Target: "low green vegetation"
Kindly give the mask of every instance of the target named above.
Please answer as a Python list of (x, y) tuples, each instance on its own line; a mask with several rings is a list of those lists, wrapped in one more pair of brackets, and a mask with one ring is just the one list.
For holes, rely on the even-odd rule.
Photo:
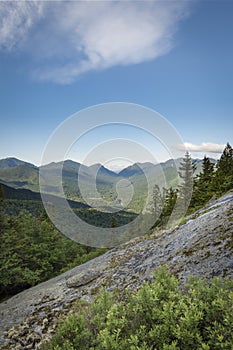
[(233, 281), (227, 279), (223, 280), (215, 278), (208, 283), (197, 278), (192, 278), (180, 288), (178, 278), (169, 275), (165, 267), (160, 267), (156, 273), (153, 283), (145, 283), (136, 293), (132, 291), (125, 291), (124, 293), (103, 291), (96, 299), (94, 303), (89, 304), (79, 300), (72, 312), (65, 320), (61, 320), (56, 334), (49, 343), (43, 345), (43, 349), (52, 350), (95, 350), (148, 350), (152, 349), (163, 350), (188, 350), (192, 349), (205, 350), (231, 350), (233, 342), (232, 321)]

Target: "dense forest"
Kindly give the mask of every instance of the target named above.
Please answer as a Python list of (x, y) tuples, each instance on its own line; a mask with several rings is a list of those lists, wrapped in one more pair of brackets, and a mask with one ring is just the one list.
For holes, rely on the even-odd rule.
[(0, 298), (3, 299), (50, 278), (71, 268), (95, 257), (104, 252), (104, 249), (97, 249), (81, 245), (68, 239), (56, 229), (46, 216), (41, 215), (35, 216), (26, 211), (22, 211), (17, 215), (0, 215), (0, 233), (1, 237), (0, 266)]
[[(6, 298), (23, 290), (57, 275), (73, 267), (83, 263), (103, 253), (106, 249), (98, 249), (82, 245), (69, 239), (56, 229), (49, 219), (44, 209), (41, 201), (27, 200), (4, 199), (1, 192), (0, 207), (0, 230), (1, 240), (0, 263), (0, 299)], [(100, 212), (91, 208), (75, 208), (74, 211), (79, 217), (90, 224), (101, 227), (114, 227), (128, 223), (135, 217), (134, 213), (123, 211), (113, 214)]]
[[(48, 218), (43, 208), (41, 201), (35, 200), (5, 199), (2, 187), (0, 187), (0, 229), (1, 241), (0, 264), (0, 298), (3, 299), (50, 278), (54, 276), (103, 253), (106, 249), (97, 249), (81, 245), (68, 239), (55, 228)], [(156, 221), (153, 227), (165, 227), (177, 201), (181, 199), (186, 211), (190, 213), (202, 207), (212, 198), (220, 195), (233, 188), (233, 148), (227, 144), (217, 164), (213, 164), (209, 158), (204, 158), (201, 172), (195, 175), (195, 166), (188, 152), (179, 166), (179, 174), (182, 181), (178, 187), (167, 189), (161, 189), (158, 185), (154, 188), (151, 208), (156, 214)], [(129, 211), (120, 211), (116, 213), (102, 213), (87, 207), (73, 208), (77, 215), (91, 224), (102, 227), (116, 227), (127, 223), (134, 219), (136, 214)]]

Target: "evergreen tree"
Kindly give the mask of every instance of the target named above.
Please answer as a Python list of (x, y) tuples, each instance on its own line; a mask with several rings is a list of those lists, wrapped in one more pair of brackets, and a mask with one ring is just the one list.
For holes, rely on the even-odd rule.
[(177, 190), (175, 190), (171, 187), (170, 189), (166, 191), (164, 202), (164, 204), (161, 216), (161, 225), (166, 225), (166, 223), (167, 223), (176, 203), (177, 197)]
[(163, 197), (161, 193), (160, 189), (158, 185), (154, 185), (152, 196), (152, 213), (155, 219), (155, 221), (157, 221), (161, 214), (163, 207)]
[(202, 172), (200, 173), (198, 177), (200, 181), (205, 183), (206, 184), (211, 181), (214, 173), (214, 165), (210, 160), (208, 157), (204, 156), (202, 168)]
[(190, 207), (195, 208), (203, 206), (213, 195), (213, 192), (211, 188), (211, 184), (213, 179), (214, 173), (214, 165), (210, 160), (209, 158), (205, 156), (203, 160), (202, 169), (202, 171), (198, 174), (194, 180), (193, 192), (191, 201), (190, 206)]
[(186, 211), (187, 210), (192, 196), (193, 186), (193, 175), (196, 168), (192, 161), (191, 157), (189, 153), (190, 152), (186, 152), (184, 157), (180, 164), (178, 173), (182, 180), (182, 184), (179, 187), (179, 198), (181, 202), (181, 204), (182, 210)]
[(25, 211), (21, 211), (17, 216), (10, 216), (5, 214), (4, 223), (4, 228), (1, 234), (0, 267), (0, 299), (13, 295), (25, 289), (55, 276), (55, 275), (87, 261), (99, 255), (102, 250), (84, 246), (67, 238), (55, 229), (53, 225), (48, 219), (42, 220), (34, 217), (29, 213)]
[(109, 233), (109, 238), (107, 240), (107, 244), (106, 246), (110, 248), (111, 248), (117, 245), (117, 239), (116, 235), (114, 231), (114, 228), (118, 227), (117, 220), (115, 216), (112, 216), (111, 219), (111, 223), (110, 227), (111, 229)]
[(220, 195), (225, 192), (233, 188), (233, 150), (230, 144), (228, 142), (225, 148), (217, 165), (217, 169), (212, 183), (213, 189), (218, 195)]

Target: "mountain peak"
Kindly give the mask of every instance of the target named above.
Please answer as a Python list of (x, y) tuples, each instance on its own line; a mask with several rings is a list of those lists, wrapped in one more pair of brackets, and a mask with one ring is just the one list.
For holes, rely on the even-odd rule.
[(19, 166), (24, 164), (34, 168), (37, 167), (34, 164), (23, 161), (14, 157), (7, 157), (9, 158), (1, 159), (0, 160), (0, 170), (2, 170)]

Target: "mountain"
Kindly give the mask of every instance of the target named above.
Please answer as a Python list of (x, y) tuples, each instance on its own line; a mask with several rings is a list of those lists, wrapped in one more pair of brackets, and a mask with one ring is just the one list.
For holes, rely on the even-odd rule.
[(141, 163), (136, 163), (132, 165), (127, 167), (119, 172), (119, 175), (123, 177), (130, 178), (128, 177), (136, 176), (144, 174), (144, 172), (149, 173), (150, 173), (160, 168), (163, 169), (168, 169), (172, 168), (173, 169), (177, 168), (178, 169), (180, 162), (182, 159), (180, 158), (175, 160), (171, 159), (164, 162), (159, 163), (155, 164), (149, 162)]
[(58, 162), (58, 164), (62, 164), (63, 166), (63, 167), (67, 168), (71, 168), (76, 171), (78, 171), (80, 167), (81, 164), (77, 162), (70, 160), (66, 160), (63, 162)]
[[(0, 304), (0, 328), (2, 332), (0, 339), (0, 345), (7, 349), (43, 349), (41, 341), (50, 338), (57, 326), (58, 316), (67, 319), (68, 312), (78, 311), (76, 302), (80, 300), (83, 308), (94, 301), (103, 289), (109, 293), (115, 290), (120, 294), (119, 300), (125, 300), (126, 292), (131, 290), (135, 292), (145, 281), (154, 281), (154, 274), (160, 266), (167, 265), (168, 271), (178, 277), (181, 287), (191, 275), (203, 278), (208, 281), (213, 277), (233, 277), (232, 262), (233, 204), (233, 193), (229, 193), (188, 217), (185, 224), (163, 231), (155, 231), (152, 235), (135, 238), (82, 265), (77, 266), (61, 275), (22, 292)], [(70, 327), (75, 326), (78, 330), (80, 323), (74, 323), (72, 316), (69, 325), (66, 329), (68, 337), (70, 334)], [(222, 310), (222, 303), (215, 305), (215, 310)], [(168, 310), (171, 306), (174, 310), (174, 299)], [(205, 317), (201, 314), (201, 324)], [(201, 286), (199, 294), (204, 292)], [(170, 287), (174, 287), (174, 280)], [(175, 295), (172, 288), (171, 295)]]
[[(66, 176), (74, 176), (74, 174), (78, 175), (77, 174), (80, 168), (81, 164), (77, 162), (75, 162), (71, 160), (65, 160), (67, 161), (57, 162), (53, 162), (46, 165), (40, 166), (39, 169), (53, 173), (54, 175), (58, 175), (61, 169), (62, 169), (63, 175)], [(84, 166), (83, 164), (83, 168), (87, 168)]]
[(149, 162), (141, 163), (137, 163), (122, 170), (119, 174), (119, 176), (126, 178), (131, 181), (134, 187), (136, 194), (137, 200), (135, 201), (139, 202), (145, 199), (148, 191), (148, 185), (153, 187), (155, 183), (161, 188), (166, 187), (164, 188), (175, 187), (178, 185), (178, 176), (177, 172), (181, 158), (176, 160), (169, 160), (163, 163), (159, 163), (155, 164)]
[(31, 167), (36, 167), (33, 164), (20, 160), (16, 158), (11, 157), (9, 158), (1, 159), (0, 162), (0, 170), (16, 167), (19, 165), (21, 165), (25, 164)]
[[(82, 197), (88, 198), (89, 202), (95, 206), (99, 204), (98, 195), (111, 202), (118, 198), (124, 206), (127, 201), (122, 189), (120, 199), (116, 189), (116, 185), (121, 180), (126, 179), (134, 186), (134, 193), (128, 209), (138, 212), (141, 212), (146, 200), (148, 191), (148, 184), (152, 187), (155, 183), (162, 187), (176, 186), (178, 181), (177, 172), (174, 162), (169, 161), (163, 164), (153, 164), (148, 162), (142, 163), (137, 163), (128, 167), (117, 174), (98, 163), (90, 166), (81, 165), (69, 160), (63, 162), (55, 163), (51, 163), (40, 168), (41, 172), (42, 178), (46, 179), (43, 188), (43, 192), (52, 193), (58, 195), (57, 188), (57, 184), (59, 180), (59, 175), (62, 170), (62, 175), (63, 187), (66, 194), (70, 199), (82, 201)], [(95, 187), (99, 193), (95, 192)]]
[(136, 163), (120, 171), (118, 175), (123, 177), (127, 178), (131, 177), (135, 175), (141, 175), (143, 174), (143, 170), (142, 169), (138, 163)]
[(13, 167), (10, 167), (0, 170), (0, 182), (4, 183), (10, 186), (17, 188), (24, 188), (33, 190), (38, 192), (39, 190), (39, 169), (34, 166), (26, 164), (27, 163), (22, 163), (18, 165)]
[[(8, 186), (16, 188), (27, 189), (36, 192), (40, 192), (39, 179), (39, 172), (41, 176), (42, 192), (48, 193), (52, 195), (61, 196), (59, 188), (61, 180), (60, 175), (62, 171), (62, 185), (68, 200), (83, 201), (85, 196), (91, 204), (99, 201), (98, 197), (102, 197), (110, 202), (114, 201), (118, 198), (122, 203), (124, 205), (126, 199), (122, 197), (118, 197), (117, 188), (117, 184), (120, 180), (127, 179), (134, 188), (134, 193), (128, 209), (138, 212), (142, 210), (145, 201), (147, 197), (148, 187), (156, 184), (163, 188), (176, 187), (178, 184), (177, 170), (182, 159), (170, 160), (157, 164), (153, 164), (149, 162), (141, 163), (136, 163), (124, 169), (117, 174), (98, 163), (90, 166), (82, 165), (71, 160), (66, 160), (62, 162), (53, 162), (38, 168), (32, 164), (13, 158), (0, 160), (0, 182)], [(202, 167), (202, 160), (194, 160), (197, 166), (196, 173), (200, 172)]]
[(97, 181), (100, 180), (109, 182), (109, 181), (110, 177), (112, 180), (110, 182), (115, 180), (113, 180), (113, 179), (119, 177), (119, 174), (117, 174), (114, 172), (106, 168), (102, 165), (99, 163), (95, 164), (94, 164), (88, 167), (88, 172), (90, 176), (97, 174)]
[[(53, 163), (40, 167), (40, 173), (43, 186), (43, 192), (58, 194), (58, 185), (60, 181), (60, 176), (62, 171), (62, 182), (64, 190), (69, 199), (82, 200), (82, 196), (93, 198), (93, 187), (95, 187), (95, 183), (98, 190), (102, 195), (109, 193), (114, 190), (115, 184), (118, 177), (115, 173), (107, 169), (100, 164), (96, 164), (89, 166), (82, 165), (72, 161), (68, 160), (63, 162)], [(0, 174), (1, 177), (1, 171)]]
[(85, 183), (85, 187), (88, 188), (90, 183), (94, 181), (94, 176), (97, 170), (97, 183), (111, 187), (117, 175), (113, 172), (98, 164), (93, 165), (89, 167), (78, 163), (71, 160), (67, 160), (63, 162), (53, 162), (38, 168), (32, 164), (21, 161), (13, 158), (6, 159), (0, 160), (1, 167), (0, 170), (0, 181), (5, 184), (12, 187), (17, 188), (31, 189), (31, 190), (39, 192), (39, 172), (41, 169), (42, 179), (44, 174), (47, 180), (45, 191), (49, 193), (57, 194), (57, 189), (60, 171), (62, 170), (62, 175), (63, 185), (65, 189), (76, 197), (78, 190), (77, 185), (78, 174)]

